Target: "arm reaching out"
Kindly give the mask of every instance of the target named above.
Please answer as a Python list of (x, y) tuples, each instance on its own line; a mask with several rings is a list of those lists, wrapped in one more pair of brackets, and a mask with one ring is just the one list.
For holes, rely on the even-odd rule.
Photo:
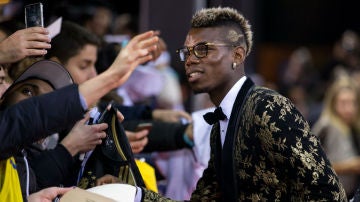
[(150, 60), (154, 59), (151, 53), (156, 51), (159, 38), (155, 34), (153, 31), (149, 31), (142, 34), (140, 34), (131, 39), (127, 46), (123, 49), (120, 52), (113, 63), (106, 71), (99, 75), (85, 82), (79, 86), (80, 93), (84, 96), (87, 106), (89, 106), (94, 103), (100, 98), (113, 89), (121, 85), (126, 81), (137, 66)]

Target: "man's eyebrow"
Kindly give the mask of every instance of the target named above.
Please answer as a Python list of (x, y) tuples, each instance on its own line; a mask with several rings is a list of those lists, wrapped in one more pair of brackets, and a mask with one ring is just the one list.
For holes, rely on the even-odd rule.
[(92, 60), (88, 59), (84, 59), (83, 62), (87, 65), (92, 63)]

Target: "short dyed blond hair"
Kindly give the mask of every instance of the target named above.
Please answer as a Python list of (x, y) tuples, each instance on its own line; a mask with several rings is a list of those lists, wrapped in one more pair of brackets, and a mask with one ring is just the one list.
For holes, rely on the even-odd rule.
[(232, 36), (226, 36), (227, 39), (229, 37), (233, 39), (235, 33), (235, 39), (238, 41), (230, 41), (236, 44), (241, 44), (245, 43), (246, 56), (250, 53), (252, 48), (253, 42), (252, 43), (253, 34), (251, 30), (251, 26), (246, 18), (239, 12), (235, 9), (228, 7), (218, 7), (216, 8), (208, 8), (202, 9), (196, 12), (193, 16), (191, 22), (191, 28), (201, 28), (214, 27), (218, 27), (222, 26), (232, 28), (238, 31), (238, 35), (242, 37), (236, 37), (236, 33), (229, 31), (228, 35)]

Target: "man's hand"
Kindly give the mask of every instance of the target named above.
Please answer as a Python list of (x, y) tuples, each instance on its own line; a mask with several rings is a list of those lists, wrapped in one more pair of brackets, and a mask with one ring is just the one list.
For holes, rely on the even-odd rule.
[(156, 50), (159, 38), (154, 33), (154, 31), (149, 31), (138, 35), (132, 38), (125, 48), (122, 49), (110, 67), (106, 71), (91, 79), (86, 81), (79, 85), (79, 91), (84, 98), (87, 106), (90, 106), (96, 102), (107, 93), (123, 84), (130, 76), (136, 67), (154, 58), (151, 53), (151, 52)]
[(106, 133), (103, 131), (109, 126), (105, 123), (90, 125), (85, 124), (89, 119), (90, 117), (88, 113), (87, 113), (85, 118), (76, 123), (76, 124), (69, 133), (62, 141), (61, 143), (65, 146), (72, 156), (74, 156), (78, 153), (81, 152), (81, 153), (89, 151), (95, 148), (96, 146), (97, 145), (102, 143), (102, 139), (106, 137)]
[(190, 114), (184, 111), (178, 110), (169, 110), (161, 109), (157, 109), (152, 112), (152, 116), (154, 120), (169, 122), (180, 122), (182, 118), (188, 122), (192, 122), (192, 118)]
[(114, 70), (114, 75), (118, 75), (122, 76), (119, 78), (117, 86), (118, 86), (125, 82), (129, 77), (135, 68), (140, 65), (150, 60), (154, 59), (153, 53), (157, 51), (157, 46), (159, 38), (154, 31), (150, 31), (137, 35), (130, 40), (126, 47), (122, 49), (108, 70)]
[(137, 132), (125, 131), (131, 147), (133, 153), (140, 153), (144, 148), (147, 144), (148, 142), (148, 138), (147, 136), (149, 132), (149, 131), (145, 129)]
[(51, 48), (50, 42), (51, 40), (49, 36), (48, 37), (49, 32), (45, 28), (41, 27), (32, 27), (24, 29), (17, 31), (2, 41), (0, 43), (0, 64), (11, 63), (18, 61), (26, 57), (31, 56), (42, 56), (47, 53), (47, 49)]
[(58, 196), (64, 195), (67, 192), (73, 189), (74, 188), (65, 188), (55, 187), (51, 187), (49, 188), (43, 189), (40, 191), (32, 194), (28, 196), (27, 201), (30, 202), (51, 202)]

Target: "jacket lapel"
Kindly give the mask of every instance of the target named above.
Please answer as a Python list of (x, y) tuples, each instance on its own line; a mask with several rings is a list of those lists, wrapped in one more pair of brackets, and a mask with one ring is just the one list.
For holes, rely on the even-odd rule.
[[(223, 201), (236, 201), (237, 197), (236, 178), (236, 174), (234, 171), (233, 153), (235, 144), (235, 136), (238, 131), (237, 125), (239, 119), (241, 115), (241, 111), (246, 98), (250, 91), (253, 89), (254, 85), (253, 81), (249, 78), (247, 78), (240, 90), (236, 98), (231, 114), (228, 126), (224, 144), (223, 149), (221, 153), (222, 158), (221, 156), (222, 162), (216, 162), (217, 173), (220, 174), (222, 187), (223, 197)], [(222, 163), (219, 167), (218, 163)]]

